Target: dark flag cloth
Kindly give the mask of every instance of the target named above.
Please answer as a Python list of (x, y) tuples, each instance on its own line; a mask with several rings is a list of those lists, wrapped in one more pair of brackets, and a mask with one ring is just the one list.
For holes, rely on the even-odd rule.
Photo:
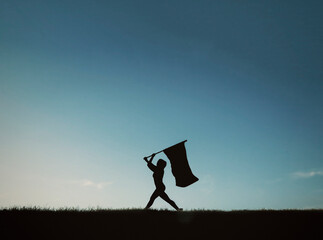
[(183, 187), (189, 186), (190, 185), (197, 181), (198, 181), (198, 177), (194, 176), (190, 168), (187, 158), (186, 150), (184, 145), (186, 141), (184, 141), (175, 145), (163, 150), (163, 151), (168, 158), (169, 158), (173, 175), (175, 178), (176, 182), (176, 186)]

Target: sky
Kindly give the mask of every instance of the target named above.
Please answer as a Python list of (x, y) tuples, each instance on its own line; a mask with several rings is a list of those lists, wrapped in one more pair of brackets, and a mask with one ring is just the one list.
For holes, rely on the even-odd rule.
[[(212, 209), (221, 210), (250, 209), (323, 208), (323, 5), (322, 1), (239, 1), (223, 0), (105, 1), (101, 0), (55, 1), (33, 1), (1, 0), (0, 8), (0, 208), (19, 206), (57, 208), (143, 208), (154, 190), (152, 174), (142, 158), (187, 139), (186, 148), (191, 169), (200, 180), (185, 188), (176, 187), (168, 159), (163, 153), (156, 156), (167, 160), (164, 179), (167, 194), (183, 209)], [(158, 198), (152, 207), (172, 209), (167, 203)]]

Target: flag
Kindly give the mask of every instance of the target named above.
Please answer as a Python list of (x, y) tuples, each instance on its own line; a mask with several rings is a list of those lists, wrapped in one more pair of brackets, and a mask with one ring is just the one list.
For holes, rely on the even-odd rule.
[(197, 181), (198, 181), (198, 177), (194, 176), (190, 168), (187, 158), (186, 150), (184, 145), (186, 141), (184, 141), (163, 150), (163, 151), (170, 161), (171, 165), (172, 173), (175, 178), (176, 184), (176, 186), (183, 187), (185, 187)]

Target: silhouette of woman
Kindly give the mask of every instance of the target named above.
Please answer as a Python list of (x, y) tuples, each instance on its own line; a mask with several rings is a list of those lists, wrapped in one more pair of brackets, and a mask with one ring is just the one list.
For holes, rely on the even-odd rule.
[(153, 175), (154, 181), (156, 188), (152, 195), (151, 195), (150, 199), (145, 208), (145, 209), (149, 209), (150, 208), (157, 197), (160, 197), (168, 203), (174, 208), (177, 210), (181, 210), (183, 209), (179, 208), (173, 200), (171, 200), (165, 192), (166, 187), (163, 183), (164, 169), (166, 167), (166, 163), (167, 162), (162, 159), (158, 159), (157, 166), (151, 163), (156, 154), (155, 153), (153, 153), (149, 161), (146, 157), (144, 159), (147, 163), (148, 168), (152, 171), (154, 172)]

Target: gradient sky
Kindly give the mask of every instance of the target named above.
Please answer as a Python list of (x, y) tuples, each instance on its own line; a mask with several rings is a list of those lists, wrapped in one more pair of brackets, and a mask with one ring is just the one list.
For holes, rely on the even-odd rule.
[[(168, 163), (165, 171), (166, 192), (183, 209), (218, 209), (222, 210), (272, 208), (323, 208), (323, 1), (192, 1), (188, 0), (162, 1), (112, 1), (88, 0), (69, 1), (1, 0), (0, 8), (0, 207), (24, 206), (61, 207), (141, 208), (145, 206), (154, 188), (151, 173), (142, 158), (185, 139), (188, 157), (193, 173), (201, 180), (186, 188), (177, 188)], [(172, 208), (158, 198), (153, 208)], [(167, 158), (162, 153), (158, 157)]]

